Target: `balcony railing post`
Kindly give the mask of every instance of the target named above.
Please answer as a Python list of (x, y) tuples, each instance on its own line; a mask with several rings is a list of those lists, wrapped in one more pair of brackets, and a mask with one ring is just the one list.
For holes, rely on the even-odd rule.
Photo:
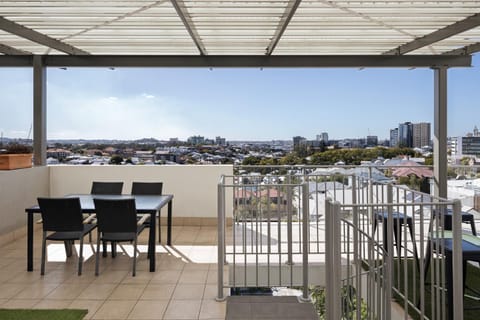
[(303, 294), (301, 299), (304, 301), (310, 301), (308, 289), (309, 281), (309, 268), (308, 264), (309, 246), (309, 186), (307, 182), (304, 182), (302, 185), (302, 233), (302, 252), (303, 250), (302, 257), (303, 279)]
[(224, 181), (225, 177), (222, 175), (221, 181), (218, 185), (217, 194), (217, 209), (218, 219), (217, 223), (218, 229), (218, 240), (217, 273), (217, 288), (218, 290), (216, 300), (219, 301), (224, 301), (225, 299), (223, 292), (223, 285), (224, 279), (223, 279), (225, 256), (225, 192)]
[[(373, 204), (374, 197), (373, 196), (373, 176), (372, 172), (373, 168), (371, 167), (369, 167), (369, 171), (368, 188), (368, 202), (369, 204)], [(368, 210), (369, 217), (371, 222), (373, 222), (374, 217), (373, 214), (373, 207), (369, 207)]]
[(326, 227), (325, 225), (326, 252), (326, 319), (341, 319), (341, 267), (341, 250), (340, 219), (340, 205), (330, 199), (326, 199)]
[(449, 305), (448, 307), (453, 309), (453, 319), (463, 320), (463, 269), (462, 246), (462, 224), (461, 203), (458, 199), (453, 202), (453, 216), (452, 220), (453, 240), (452, 265), (452, 275), (453, 301), (453, 305)]
[(389, 306), (390, 302), (391, 304), (392, 296), (393, 270), (394, 266), (393, 255), (394, 246), (393, 245), (393, 230), (394, 226), (393, 219), (393, 188), (392, 184), (388, 184), (387, 187), (387, 222), (383, 221), (383, 227), (387, 229), (387, 239), (383, 240), (387, 242), (387, 246), (386, 255), (387, 253), (386, 262), (385, 287), (385, 315), (386, 319), (391, 319), (391, 309)]
[(292, 207), (293, 209), (292, 200), (292, 193), (291, 176), (289, 173), (287, 176), (287, 232), (287, 259), (286, 264), (293, 264), (292, 255), (293, 246), (292, 225)]

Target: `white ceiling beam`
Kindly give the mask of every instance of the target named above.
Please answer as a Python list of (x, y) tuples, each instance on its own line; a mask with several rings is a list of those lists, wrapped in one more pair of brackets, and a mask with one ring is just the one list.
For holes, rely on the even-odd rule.
[(207, 52), (203, 43), (188, 12), (184, 3), (183, 0), (170, 0), (175, 9), (178, 15), (182, 21), (190, 36), (194, 42), (199, 51), (201, 55), (207, 55)]
[(455, 23), (454, 23), (443, 28), (404, 44), (394, 49), (384, 52), (384, 55), (401, 55), (418, 49), (458, 34), (479, 26), (480, 26), (480, 12), (475, 14)]
[(476, 42), (478, 43), (474, 43), (461, 48), (456, 49), (443, 53), (445, 55), (469, 55), (478, 52), (480, 52), (480, 42)]
[(280, 20), (276, 30), (272, 39), (266, 50), (266, 55), (271, 55), (278, 43), (292, 18), (301, 2), (301, 0), (290, 0), (285, 10), (285, 11)]
[(0, 44), (0, 53), (2, 53), (8, 55), (30, 55), (33, 53), (14, 48), (10, 46), (4, 44)]
[(45, 46), (68, 54), (75, 55), (88, 55), (89, 53), (85, 51), (43, 34), (19, 24), (4, 18), (0, 16), (0, 29), (10, 33), (29, 40)]

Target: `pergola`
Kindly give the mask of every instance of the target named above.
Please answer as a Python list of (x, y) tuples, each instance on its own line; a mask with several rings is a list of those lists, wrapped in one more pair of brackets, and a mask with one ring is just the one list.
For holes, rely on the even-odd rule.
[(37, 165), (46, 165), (46, 67), (313, 67), (377, 67), (432, 68), (434, 72), (434, 154), (435, 194), (446, 198), (447, 149), (447, 68), (471, 66), (471, 54), (480, 51), (480, 1), (470, 0), (459, 1), (455, 0), (418, 1), (414, 0), (358, 0), (354, 1), (300, 0), (203, 0), (197, 1), (169, 0), (108, 0), (104, 1), (25, 0), (25, 1), (0, 1), (0, 67), (32, 67), (34, 88), (33, 100), (35, 161)]

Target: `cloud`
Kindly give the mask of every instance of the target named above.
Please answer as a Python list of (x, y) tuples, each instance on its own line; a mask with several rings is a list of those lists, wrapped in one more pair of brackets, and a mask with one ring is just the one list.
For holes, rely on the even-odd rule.
[(48, 139), (59, 138), (65, 139), (72, 138), (80, 138), (93, 139), (97, 138), (116, 139), (135, 139), (147, 137), (152, 137), (160, 139), (167, 139), (171, 137), (185, 138), (191, 134), (186, 120), (180, 112), (179, 102), (171, 99), (159, 98), (149, 95), (110, 96), (106, 97), (98, 96), (84, 96), (51, 87), (52, 93), (49, 100), (48, 125)]
[(144, 93), (143, 92), (141, 96), (147, 99), (151, 99), (155, 98), (155, 96), (150, 94)]

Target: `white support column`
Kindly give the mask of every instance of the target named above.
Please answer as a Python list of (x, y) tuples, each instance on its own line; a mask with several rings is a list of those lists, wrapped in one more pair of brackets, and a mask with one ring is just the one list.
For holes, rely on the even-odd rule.
[(46, 68), (44, 65), (42, 56), (34, 56), (33, 59), (33, 138), (34, 164), (42, 166), (46, 165), (46, 150), (47, 146), (46, 127), (46, 90)]
[(433, 139), (434, 151), (433, 157), (434, 167), (434, 195), (443, 198), (447, 198), (447, 67), (440, 67), (438, 68), (434, 68), (434, 135)]

